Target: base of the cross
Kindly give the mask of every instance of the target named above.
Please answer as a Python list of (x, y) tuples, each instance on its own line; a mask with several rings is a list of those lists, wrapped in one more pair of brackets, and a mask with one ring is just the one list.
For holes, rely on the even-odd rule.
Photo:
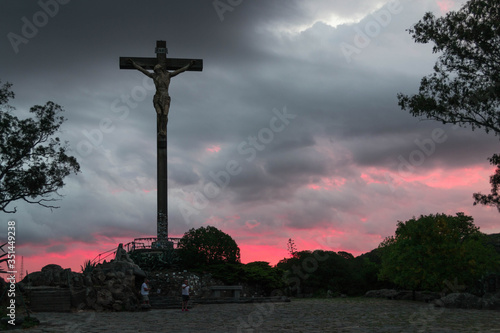
[(157, 139), (157, 242), (162, 248), (167, 246), (168, 240), (168, 181), (167, 158), (167, 139), (166, 135), (158, 134)]
[(156, 241), (151, 244), (151, 249), (166, 250), (170, 250), (174, 249), (174, 242), (170, 241), (163, 242), (157, 241)]
[(166, 214), (158, 214), (157, 227), (157, 243), (158, 247), (166, 247), (168, 243), (168, 220)]

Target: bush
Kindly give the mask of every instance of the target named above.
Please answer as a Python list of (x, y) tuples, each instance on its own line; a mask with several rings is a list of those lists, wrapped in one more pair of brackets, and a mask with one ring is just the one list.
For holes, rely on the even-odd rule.
[(227, 263), (234, 264), (240, 262), (240, 250), (235, 241), (227, 234), (211, 226), (192, 229), (185, 233), (179, 242), (178, 247), (178, 252), (184, 267), (202, 267), (208, 265)]

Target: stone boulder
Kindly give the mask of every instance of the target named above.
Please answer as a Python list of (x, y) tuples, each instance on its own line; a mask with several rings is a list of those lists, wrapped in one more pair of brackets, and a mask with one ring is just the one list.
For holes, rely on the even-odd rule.
[(473, 295), (469, 293), (452, 293), (443, 297), (436, 301), (435, 300), (435, 305), (439, 307), (455, 308), (474, 309), (482, 309), (482, 302), (480, 297)]
[(123, 260), (115, 260), (99, 264), (89, 273), (84, 277), (87, 285), (86, 296), (87, 307), (99, 311), (132, 311), (137, 310), (140, 302), (139, 295), (139, 291), (140, 285), (146, 275), (137, 265), (132, 262)]
[(436, 307), (456, 308), (473, 309), (479, 309), (496, 310), (500, 309), (500, 293), (486, 293), (483, 297), (479, 297), (469, 293), (453, 293), (441, 298), (434, 303)]
[(65, 288), (74, 287), (83, 287), (83, 279), (81, 273), (72, 272), (71, 269), (63, 269), (60, 265), (50, 264), (45, 266), (38, 272), (34, 272), (27, 275), (21, 282), (21, 287), (28, 286), (36, 287), (39, 286), (48, 286)]
[(120, 260), (114, 260), (100, 264), (85, 274), (72, 272), (71, 269), (63, 269), (60, 265), (51, 264), (44, 267), (38, 272), (34, 272), (26, 276), (19, 284), (21, 290), (31, 299), (41, 304), (45, 302), (51, 303), (50, 297), (40, 297), (42, 291), (47, 293), (47, 288), (51, 289), (49, 295), (55, 295), (60, 299), (63, 292), (69, 298), (63, 302), (75, 310), (90, 309), (101, 311), (133, 311), (138, 308), (139, 300), (139, 288), (146, 274), (139, 266), (128, 260), (126, 255), (122, 255)]
[(498, 293), (487, 293), (481, 298), (482, 302), (482, 307), (483, 309), (496, 310), (500, 310), (500, 292), (496, 292)]

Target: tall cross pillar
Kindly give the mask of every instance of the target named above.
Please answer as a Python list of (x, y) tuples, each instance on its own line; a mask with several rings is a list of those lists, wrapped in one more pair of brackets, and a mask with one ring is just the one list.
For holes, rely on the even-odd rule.
[[(167, 157), (167, 129), (168, 115), (170, 104), (170, 97), (167, 93), (171, 78), (185, 71), (202, 71), (204, 62), (200, 59), (186, 59), (172, 58), (166, 59), (167, 50), (165, 41), (157, 41), (156, 46), (156, 58), (120, 57), (120, 69), (136, 69), (154, 80), (156, 88), (156, 93), (153, 101), (157, 114), (157, 223), (157, 246), (163, 248), (167, 246), (168, 242), (168, 180)], [(149, 72), (152, 68), (155, 72)]]
[[(157, 133), (157, 245), (162, 248), (167, 246), (168, 242), (168, 179), (167, 134), (163, 135), (159, 130)], [(166, 41), (157, 41), (155, 50), (157, 57), (157, 63), (165, 66), (167, 58), (166, 57), (167, 52)]]

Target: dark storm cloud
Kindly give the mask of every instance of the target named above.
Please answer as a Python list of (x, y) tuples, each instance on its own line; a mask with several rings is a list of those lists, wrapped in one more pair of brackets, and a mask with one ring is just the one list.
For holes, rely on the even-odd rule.
[(63, 253), (67, 250), (67, 246), (63, 244), (61, 244), (52, 246), (46, 248), (45, 252), (48, 253)]
[[(411, 117), (397, 105), (397, 92), (416, 93), (420, 79), (431, 72), (436, 58), (428, 45), (415, 44), (406, 30), (429, 10), (440, 13), (436, 1), (284, 1), (243, 1), (231, 11), (217, 12), (212, 1), (124, 1), (117, 2), (71, 1), (59, 5), (58, 10), (15, 50), (7, 35), (11, 32), (23, 36), (23, 25), (44, 9), (36, 1), (3, 4), (0, 26), (0, 80), (13, 82), (16, 98), (12, 103), (20, 112), (51, 99), (64, 107), (67, 119), (60, 137), (68, 141), (82, 167), (82, 173), (68, 179), (60, 209), (51, 212), (21, 203), (18, 219), (24, 221), (26, 242), (46, 245), (55, 239), (94, 243), (98, 237), (133, 237), (156, 234), (156, 116), (152, 103), (154, 89), (148, 78), (138, 71), (118, 69), (119, 56), (154, 57), (155, 40), (166, 40), (170, 57), (203, 58), (204, 72), (186, 72), (172, 79), (170, 90), (172, 101), (168, 133), (170, 233), (178, 236), (190, 228), (211, 223), (234, 231), (236, 238), (257, 240), (246, 233), (263, 233), (259, 244), (276, 244), (276, 239), (288, 238), (295, 229), (314, 240), (340, 229), (345, 235), (324, 244), (351, 244), (370, 234), (370, 243), (394, 230), (395, 221), (412, 217), (407, 214), (434, 213), (446, 205), (452, 210), (470, 206), (472, 188), (444, 189), (423, 177), (439, 168), (449, 170), (453, 177), (462, 169), (488, 165), (485, 159), (497, 150), (496, 138)], [(447, 139), (436, 142), (432, 134), (435, 129), (443, 129)], [(278, 123), (276, 112), (285, 112), (295, 117)], [(399, 173), (404, 159), (413, 168), (411, 173)], [(236, 162), (239, 169), (228, 177), (228, 167)], [(481, 212), (485, 225), (491, 225), (492, 218)], [(346, 55), (346, 44), (356, 51)], [(361, 46), (360, 32), (368, 37)]]
[(200, 178), (198, 174), (197, 174), (191, 169), (184, 165), (180, 164), (171, 164), (169, 167), (169, 178), (175, 182), (180, 185), (192, 185), (198, 183)]

